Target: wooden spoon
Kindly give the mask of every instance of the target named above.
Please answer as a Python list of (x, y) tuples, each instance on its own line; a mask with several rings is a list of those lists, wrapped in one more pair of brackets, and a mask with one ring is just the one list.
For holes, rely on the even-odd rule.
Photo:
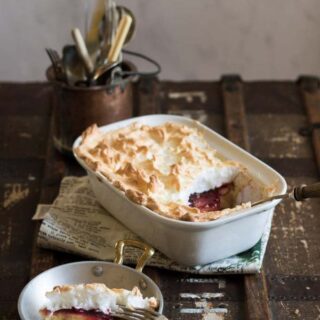
[(132, 23), (132, 17), (128, 15), (124, 15), (121, 19), (118, 26), (114, 41), (112, 45), (108, 54), (108, 63), (112, 63), (117, 61), (122, 48), (124, 43), (126, 39)]
[(86, 70), (89, 75), (94, 71), (94, 65), (88, 52), (88, 49), (79, 29), (75, 28), (71, 31), (73, 39), (75, 43), (77, 51), (81, 59)]

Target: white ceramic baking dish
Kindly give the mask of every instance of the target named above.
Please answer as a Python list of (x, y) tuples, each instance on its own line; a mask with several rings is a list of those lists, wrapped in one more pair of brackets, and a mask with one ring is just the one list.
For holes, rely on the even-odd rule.
[[(106, 209), (117, 219), (151, 245), (178, 263), (189, 266), (205, 264), (245, 251), (255, 245), (261, 237), (269, 216), (273, 214), (274, 209), (280, 200), (276, 200), (250, 208), (240, 210), (230, 215), (208, 222), (190, 222), (180, 221), (164, 217), (143, 206), (134, 203), (127, 198), (124, 193), (116, 188), (102, 175), (93, 171), (80, 159), (75, 155), (79, 163), (88, 173), (93, 190), (99, 202)], [(275, 193), (280, 194), (286, 191), (286, 183), (283, 177), (269, 166), (207, 127), (195, 121), (181, 116), (163, 115), (150, 115), (130, 119), (104, 126), (100, 128), (104, 133), (127, 126), (136, 121), (150, 125), (160, 125), (166, 122), (175, 122), (194, 127), (203, 132), (204, 136), (208, 143), (227, 159), (234, 160), (244, 165), (252, 176), (260, 180), (263, 184), (276, 186)], [(80, 144), (81, 136), (74, 142), (74, 148)]]

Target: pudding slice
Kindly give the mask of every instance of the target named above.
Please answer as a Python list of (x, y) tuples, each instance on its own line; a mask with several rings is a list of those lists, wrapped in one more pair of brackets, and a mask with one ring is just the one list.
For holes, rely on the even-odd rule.
[(101, 283), (93, 283), (91, 284), (63, 285), (54, 287), (52, 291), (45, 293), (48, 300), (44, 307), (39, 311), (42, 319), (47, 320), (105, 320), (118, 319), (110, 315), (114, 311), (121, 310), (121, 306), (132, 309), (139, 308), (150, 309), (154, 310), (158, 307), (158, 303), (155, 297), (147, 298), (143, 297), (139, 289), (135, 286), (132, 290), (120, 289), (111, 289)]
[(113, 320), (120, 319), (109, 315), (108, 315), (102, 312), (94, 310), (89, 310), (77, 309), (74, 308), (70, 309), (63, 309), (52, 312), (46, 309), (41, 309), (40, 313), (43, 319), (58, 320)]

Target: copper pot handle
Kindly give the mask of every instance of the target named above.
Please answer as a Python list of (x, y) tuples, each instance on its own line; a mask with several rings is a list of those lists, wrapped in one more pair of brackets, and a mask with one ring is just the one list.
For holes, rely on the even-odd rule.
[(127, 239), (129, 240), (120, 240), (116, 242), (115, 247), (115, 257), (114, 262), (118, 264), (122, 264), (123, 263), (124, 253), (124, 247), (129, 246), (141, 249), (144, 251), (140, 258), (138, 259), (135, 270), (141, 273), (143, 269), (148, 260), (150, 260), (153, 255), (154, 255), (155, 251), (153, 248), (146, 244), (136, 240), (131, 240)]

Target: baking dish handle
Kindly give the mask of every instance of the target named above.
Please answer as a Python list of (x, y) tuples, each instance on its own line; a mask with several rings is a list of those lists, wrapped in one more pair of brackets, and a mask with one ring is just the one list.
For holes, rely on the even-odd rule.
[(148, 260), (152, 257), (155, 251), (153, 248), (146, 244), (136, 240), (132, 240), (129, 239), (125, 240), (120, 240), (116, 242), (115, 247), (115, 258), (114, 262), (118, 264), (122, 264), (123, 263), (124, 253), (124, 249), (126, 246), (138, 248), (143, 250), (144, 251), (142, 255), (138, 260), (135, 268), (138, 272), (142, 272), (143, 269)]

